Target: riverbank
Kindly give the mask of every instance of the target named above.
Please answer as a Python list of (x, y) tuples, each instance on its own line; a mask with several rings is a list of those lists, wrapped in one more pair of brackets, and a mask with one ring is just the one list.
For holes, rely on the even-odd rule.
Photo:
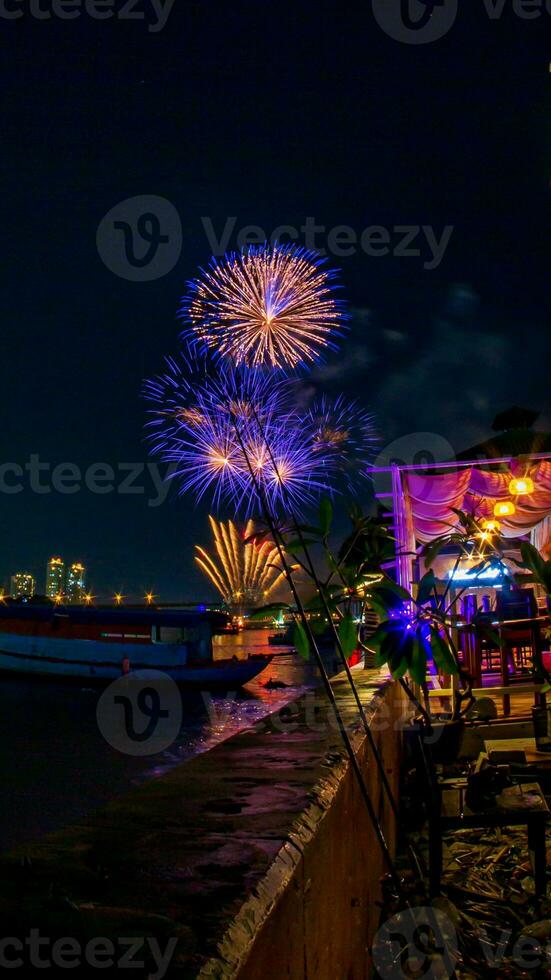
[[(370, 938), (376, 928), (379, 879), (385, 867), (325, 697), (311, 691), (256, 727), (237, 735), (161, 777), (136, 788), (74, 826), (18, 848), (0, 859), (1, 906), (4, 935), (26, 938), (33, 929), (50, 938), (72, 937), (84, 946), (98, 937), (108, 937), (115, 947), (124, 936), (154, 936), (162, 947), (175, 938), (178, 942), (168, 973), (182, 977), (303, 978), (368, 977)], [(378, 670), (355, 672), (392, 785), (397, 793), (401, 737), (395, 720), (401, 708), (400, 689), (386, 682)], [(394, 848), (395, 826), (375, 766), (369, 764), (365, 732), (356, 729), (353, 741), (390, 847)], [(342, 710), (353, 729), (357, 716), (346, 679), (339, 677), (334, 684)], [(142, 974), (155, 972), (151, 959)]]
[[(0, 675), (0, 771), (2, 775), (2, 806), (0, 810), (0, 852), (19, 845), (71, 823), (142, 782), (159, 776), (236, 733), (247, 728), (319, 682), (316, 667), (283, 649), (262, 674), (241, 691), (195, 692), (182, 690), (182, 727), (174, 741), (165, 751), (135, 758), (119, 752), (106, 741), (98, 726), (97, 708), (102, 689), (76, 685), (57, 680)], [(252, 631), (234, 636), (223, 637), (215, 649), (215, 657), (246, 657), (251, 653), (270, 653), (267, 631)]]

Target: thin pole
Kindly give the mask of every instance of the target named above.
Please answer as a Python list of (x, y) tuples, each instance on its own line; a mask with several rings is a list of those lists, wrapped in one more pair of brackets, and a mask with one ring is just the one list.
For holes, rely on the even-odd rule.
[(320, 653), (318, 648), (284, 552), (280, 534), (273, 519), (263, 493), (253, 469), (235, 416), (233, 416), (234, 426), (239, 444), (256, 491), (259, 496), (263, 513), (275, 543), (282, 566), (305, 631), (314, 654), (326, 693), (336, 717), (340, 734), (344, 744), (364, 802), (395, 888), (403, 900), (404, 896), (401, 882), (395, 868), (385, 836), (376, 814), (360, 767)]
[(301, 529), (294, 515), (292, 515), (293, 527), (299, 537), (307, 559), (309, 571), (312, 576), (327, 619), (342, 663), (370, 746), (373, 753), (382, 782), (395, 817), (398, 817), (398, 808), (379, 752), (372, 732), (366, 716), (364, 708), (339, 635), (331, 614), (324, 591), (314, 566)]
[[(303, 549), (308, 564), (308, 568), (323, 606), (325, 614), (331, 631), (355, 701), (369, 744), (374, 756), (378, 770), (394, 816), (398, 818), (398, 808), (379, 752), (364, 710), (342, 643), (331, 614), (323, 587), (320, 581), (298, 520), (293, 508), (289, 506), (293, 528), (297, 534)], [(284, 486), (280, 478), (278, 467), (264, 429), (255, 409), (253, 406), (253, 415), (258, 426), (280, 485), (284, 490)]]

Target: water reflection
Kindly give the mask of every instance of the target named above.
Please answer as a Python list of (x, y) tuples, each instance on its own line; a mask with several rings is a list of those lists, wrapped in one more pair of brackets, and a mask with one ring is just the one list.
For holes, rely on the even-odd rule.
[(250, 651), (275, 654), (271, 664), (244, 690), (212, 693), (182, 691), (184, 723), (177, 739), (168, 750), (158, 755), (138, 758), (120, 754), (101, 737), (96, 721), (96, 707), (101, 691), (61, 681), (0, 677), (0, 773), (3, 791), (3, 805), (0, 811), (0, 848), (4, 849), (75, 820), (141, 781), (157, 776), (277, 710), (317, 682), (316, 669), (285, 648), (268, 646), (268, 632), (252, 631), (220, 638), (216, 645), (216, 656), (246, 656)]

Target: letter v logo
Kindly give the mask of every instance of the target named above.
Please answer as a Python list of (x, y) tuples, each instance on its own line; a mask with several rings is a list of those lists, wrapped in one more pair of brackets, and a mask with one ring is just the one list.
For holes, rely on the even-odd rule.
[(435, 42), (446, 35), (455, 22), (458, 10), (458, 0), (372, 0), (374, 16), (380, 27), (393, 39), (406, 44), (425, 44)]

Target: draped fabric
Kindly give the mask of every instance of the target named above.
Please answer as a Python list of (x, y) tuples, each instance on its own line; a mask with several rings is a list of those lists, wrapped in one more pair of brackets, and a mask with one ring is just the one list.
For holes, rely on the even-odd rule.
[(551, 559), (551, 516), (548, 516), (532, 530), (531, 543), (538, 549), (545, 560)]
[[(454, 472), (432, 473), (428, 475), (404, 474), (404, 493), (408, 500), (416, 541), (426, 543), (443, 534), (450, 532), (458, 523), (452, 508), (464, 510), (481, 519), (494, 518), (494, 507), (497, 502), (513, 500), (516, 508), (515, 515), (499, 519), (504, 537), (512, 538), (529, 533), (551, 515), (551, 461), (546, 460), (527, 464), (518, 462), (512, 465), (509, 471), (494, 472), (476, 467), (461, 469)], [(509, 487), (511, 480), (517, 477), (530, 477), (534, 483), (533, 494), (511, 498)], [(542, 545), (549, 544), (550, 525), (546, 524), (542, 528), (540, 536)]]

